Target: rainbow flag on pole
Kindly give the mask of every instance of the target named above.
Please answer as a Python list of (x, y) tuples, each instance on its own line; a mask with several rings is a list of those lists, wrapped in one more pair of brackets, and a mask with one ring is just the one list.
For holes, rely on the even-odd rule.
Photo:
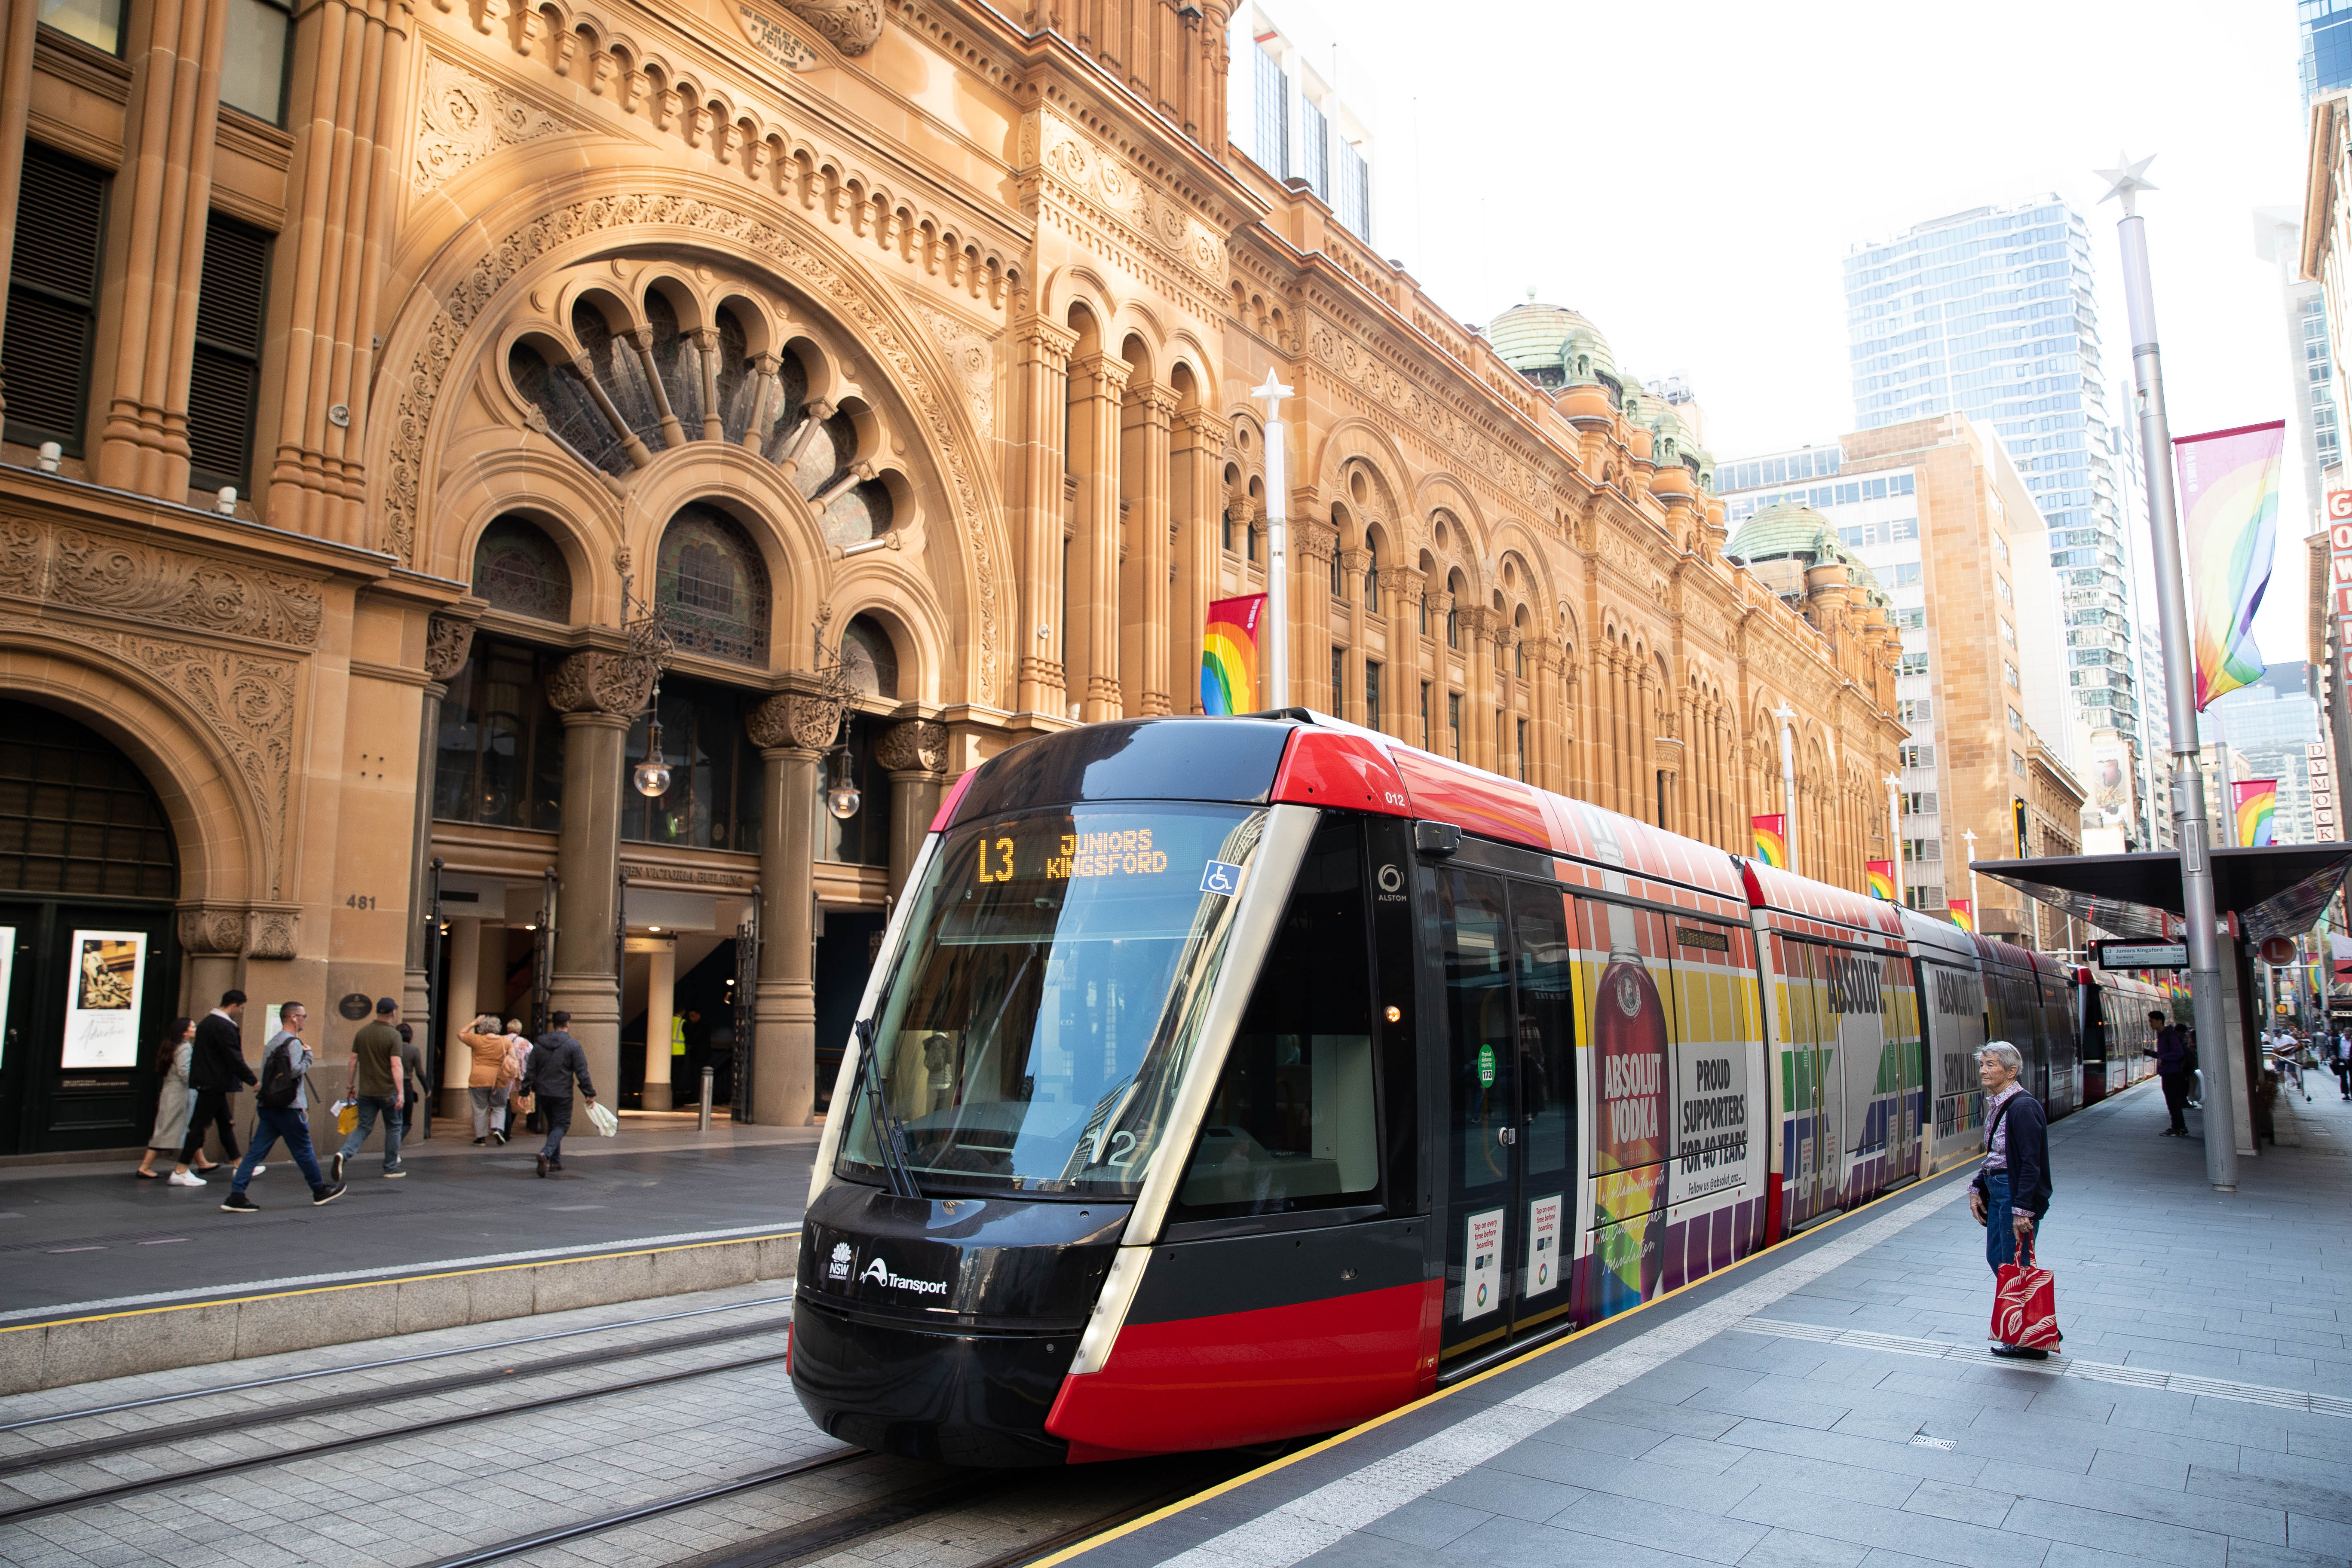
[(2237, 826), (2236, 842), (2241, 847), (2270, 847), (2275, 844), (2275, 813), (2278, 780), (2273, 779), (2237, 782), (2232, 785)]
[(1891, 859), (1865, 861), (1867, 889), (1870, 897), (1892, 902), (1895, 900), (1894, 865)]
[(1757, 816), (1750, 818), (1756, 858), (1774, 868), (1786, 868), (1789, 864), (1785, 835), (1786, 814)]
[(1258, 709), (1258, 627), (1267, 596), (1260, 594), (1213, 601), (1209, 606), (1204, 635), (1200, 689), (1202, 710), (1206, 715), (1227, 715), (1255, 711)]
[(2284, 442), (2283, 420), (2180, 438), (2174, 442), (2190, 591), (2198, 710), (2202, 711), (2215, 698), (2260, 679), (2266, 667), (2252, 636), (2252, 623), (2271, 577), (2276, 545), (2279, 473)]
[(1953, 923), (1964, 931), (1972, 933), (1976, 931), (1976, 919), (1972, 900), (1952, 900), (1947, 901)]

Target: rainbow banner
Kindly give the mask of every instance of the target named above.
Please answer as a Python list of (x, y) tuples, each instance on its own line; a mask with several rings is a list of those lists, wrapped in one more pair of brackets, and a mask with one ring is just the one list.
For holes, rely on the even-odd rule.
[(1868, 894), (1873, 898), (1892, 902), (1896, 900), (1893, 860), (1866, 860), (1865, 867)]
[(2278, 780), (2273, 779), (2236, 782), (2232, 786), (2236, 825), (2236, 842), (2239, 847), (2270, 847), (2275, 845), (2275, 813)]
[(2259, 679), (2266, 668), (2252, 635), (2252, 623), (2270, 580), (2276, 542), (2279, 472), (2284, 442), (2283, 420), (2177, 439), (2173, 444), (2179, 488), (2193, 621), (2197, 710), (2202, 710), (2218, 697)]
[(1953, 923), (1964, 931), (1974, 934), (1976, 928), (1976, 919), (1972, 900), (1952, 900), (1947, 901)]
[(1255, 711), (1258, 707), (1258, 627), (1267, 596), (1260, 594), (1212, 601), (1205, 626), (1200, 687), (1202, 713), (1219, 716)]
[(1789, 862), (1785, 835), (1785, 814), (1752, 816), (1751, 823), (1756, 858), (1774, 868), (1787, 868)]

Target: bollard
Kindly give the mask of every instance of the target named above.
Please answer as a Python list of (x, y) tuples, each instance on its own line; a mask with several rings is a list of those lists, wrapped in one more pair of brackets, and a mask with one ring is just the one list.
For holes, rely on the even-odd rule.
[(707, 1132), (710, 1130), (712, 1118), (713, 1090), (715, 1069), (707, 1066), (702, 1068), (698, 1112), (698, 1131)]

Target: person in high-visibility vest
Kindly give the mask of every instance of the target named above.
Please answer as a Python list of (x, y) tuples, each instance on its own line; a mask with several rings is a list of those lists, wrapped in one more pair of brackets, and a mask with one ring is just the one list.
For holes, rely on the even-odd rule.
[(686, 1081), (686, 1020), (683, 1014), (674, 1014), (670, 1023), (670, 1079), (674, 1106), (683, 1104), (689, 1095), (698, 1097), (698, 1084), (689, 1087)]

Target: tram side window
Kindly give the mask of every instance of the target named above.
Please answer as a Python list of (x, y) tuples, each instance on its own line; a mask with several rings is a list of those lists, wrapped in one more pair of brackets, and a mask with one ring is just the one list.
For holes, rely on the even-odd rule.
[(1371, 1020), (1370, 938), (1360, 822), (1328, 815), (1315, 835), (1213, 1096), (1178, 1201), (1185, 1218), (1209, 1218), (1277, 1214), (1377, 1201), (1381, 1164), (1375, 1085), (1378, 1072)]

